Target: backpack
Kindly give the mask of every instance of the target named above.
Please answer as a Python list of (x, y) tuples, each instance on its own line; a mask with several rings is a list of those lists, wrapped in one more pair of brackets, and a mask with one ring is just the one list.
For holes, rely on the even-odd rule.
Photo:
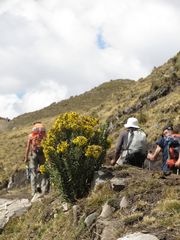
[(168, 143), (168, 156), (167, 163), (168, 167), (172, 169), (179, 156), (180, 150), (180, 134), (173, 134), (173, 136), (169, 138)]
[[(146, 134), (140, 129), (136, 130), (130, 130), (128, 133), (127, 145), (126, 146), (121, 153), (121, 154), (117, 162), (120, 166), (121, 165), (124, 163), (128, 163), (126, 162), (132, 163), (130, 159), (133, 158), (137, 157), (140, 158), (139, 156), (146, 156), (147, 152), (147, 143)], [(137, 165), (142, 165), (141, 162), (141, 159), (139, 159), (140, 161), (140, 163), (136, 164)], [(143, 157), (144, 160), (143, 161), (146, 159)]]
[(42, 141), (46, 136), (46, 130), (42, 123), (36, 123), (33, 127), (30, 136), (31, 141), (32, 151), (38, 153), (42, 153), (43, 151), (42, 152), (42, 147), (41, 145)]
[(146, 153), (147, 155), (147, 143), (146, 134), (140, 129), (134, 131), (130, 131), (128, 135), (128, 139), (127, 148), (128, 154), (133, 154), (138, 152), (145, 155)]

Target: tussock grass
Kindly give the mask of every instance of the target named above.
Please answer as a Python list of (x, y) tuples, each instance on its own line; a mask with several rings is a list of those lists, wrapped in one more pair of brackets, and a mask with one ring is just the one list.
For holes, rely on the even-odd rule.
[(155, 223), (156, 222), (156, 218), (152, 216), (144, 216), (143, 219), (142, 224), (145, 225), (150, 225), (151, 223), (151, 225)]
[(180, 213), (180, 204), (179, 200), (173, 199), (167, 199), (163, 201), (158, 204), (157, 209), (160, 211), (165, 212), (176, 213)]
[(176, 213), (180, 213), (180, 200), (179, 202), (180, 196), (180, 192), (177, 188), (173, 187), (175, 188), (170, 187), (166, 187), (166, 188), (162, 197), (162, 200), (158, 202), (158, 203), (155, 209), (153, 210), (156, 212), (163, 212)]
[(134, 224), (134, 223), (142, 220), (143, 218), (143, 213), (139, 212), (135, 213), (134, 213), (123, 218), (123, 221), (125, 225), (130, 225)]
[(89, 208), (95, 208), (102, 205), (104, 203), (108, 200), (112, 199), (113, 197), (113, 192), (110, 187), (110, 183), (106, 183), (106, 184), (99, 185), (96, 189), (95, 191), (91, 192), (89, 196), (87, 197), (86, 202), (86, 207)]

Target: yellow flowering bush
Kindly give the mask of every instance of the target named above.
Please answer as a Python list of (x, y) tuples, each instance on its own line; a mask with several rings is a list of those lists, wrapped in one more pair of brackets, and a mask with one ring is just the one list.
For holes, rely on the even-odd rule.
[(85, 195), (88, 191), (93, 177), (94, 171), (99, 169), (104, 159), (108, 146), (109, 148), (107, 125), (100, 125), (99, 120), (90, 116), (84, 116), (74, 112), (68, 112), (60, 115), (56, 120), (54, 124), (47, 134), (47, 139), (43, 142), (44, 152), (46, 159), (45, 167), (48, 171), (52, 181), (58, 188), (61, 194), (66, 200), (73, 201)]

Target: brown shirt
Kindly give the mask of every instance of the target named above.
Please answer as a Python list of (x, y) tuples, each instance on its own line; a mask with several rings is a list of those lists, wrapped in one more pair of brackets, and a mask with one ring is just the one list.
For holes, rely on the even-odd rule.
[(128, 135), (129, 131), (128, 130), (124, 130), (124, 131), (120, 133), (116, 147), (115, 154), (115, 161), (117, 161), (122, 151), (126, 149), (128, 139)]

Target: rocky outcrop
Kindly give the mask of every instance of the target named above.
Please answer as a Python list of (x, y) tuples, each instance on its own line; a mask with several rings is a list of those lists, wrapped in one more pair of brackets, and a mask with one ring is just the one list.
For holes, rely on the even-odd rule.
[(2, 231), (5, 225), (6, 225), (10, 218), (20, 216), (28, 210), (31, 206), (31, 204), (29, 200), (27, 199), (16, 199), (12, 200), (6, 199), (0, 199), (0, 230)]

